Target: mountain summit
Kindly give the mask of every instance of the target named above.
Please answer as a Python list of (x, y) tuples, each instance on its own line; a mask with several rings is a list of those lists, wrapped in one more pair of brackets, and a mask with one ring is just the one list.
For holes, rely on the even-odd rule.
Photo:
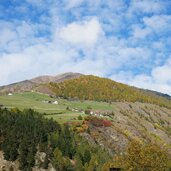
[(83, 74), (78, 73), (68, 72), (69, 73), (64, 73), (59, 75), (53, 76), (39, 76), (34, 78), (29, 81), (31, 81), (35, 83), (44, 84), (42, 83), (56, 82), (56, 83), (63, 82), (63, 81), (75, 78), (77, 78)]

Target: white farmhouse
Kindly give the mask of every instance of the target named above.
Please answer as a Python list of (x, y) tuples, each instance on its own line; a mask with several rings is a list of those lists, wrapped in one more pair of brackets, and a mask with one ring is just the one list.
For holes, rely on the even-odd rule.
[(53, 104), (58, 104), (58, 101), (54, 101)]

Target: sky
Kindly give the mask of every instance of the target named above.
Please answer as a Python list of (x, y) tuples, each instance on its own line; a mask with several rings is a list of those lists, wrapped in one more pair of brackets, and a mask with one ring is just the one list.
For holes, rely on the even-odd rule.
[(142, 88), (154, 90), (171, 95), (171, 0), (21, 0), (0, 0), (0, 85), (4, 85), (42, 75), (56, 75), (67, 72), (77, 72), (85, 74), (91, 74), (103, 77), (107, 77), (116, 81)]

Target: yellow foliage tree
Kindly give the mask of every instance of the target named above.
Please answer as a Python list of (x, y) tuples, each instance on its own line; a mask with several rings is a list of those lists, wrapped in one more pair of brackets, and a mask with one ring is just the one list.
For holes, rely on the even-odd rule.
[(108, 165), (108, 168), (115, 167), (123, 169), (121, 170), (134, 171), (169, 171), (169, 164), (171, 161), (167, 153), (166, 149), (162, 148), (155, 144), (143, 144), (135, 140), (131, 142), (130, 143), (127, 148), (126, 153), (123, 155), (117, 156), (111, 161), (107, 164), (104, 165), (105, 170)]

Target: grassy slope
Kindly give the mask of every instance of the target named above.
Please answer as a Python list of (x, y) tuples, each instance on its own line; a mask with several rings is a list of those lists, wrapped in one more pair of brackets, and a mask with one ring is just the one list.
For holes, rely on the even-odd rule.
[[(22, 110), (26, 108), (31, 108), (39, 112), (44, 113), (50, 114), (46, 116), (50, 118), (52, 117), (57, 120), (61, 122), (69, 121), (73, 119), (74, 118), (76, 118), (77, 121), (77, 117), (81, 114), (83, 117), (84, 115), (83, 113), (77, 112), (67, 111), (66, 108), (67, 106), (71, 108), (76, 108), (85, 110), (89, 105), (90, 107), (91, 105), (92, 109), (109, 110), (113, 110), (113, 107), (108, 104), (109, 103), (98, 102), (86, 101), (82, 102), (78, 101), (69, 101), (62, 99), (56, 99), (52, 98), (47, 95), (42, 94), (34, 92), (26, 92), (22, 93), (18, 93), (14, 94), (11, 96), (6, 95), (4, 96), (0, 96), (0, 104), (3, 104), (5, 107), (10, 108), (16, 107)], [(58, 105), (45, 103), (43, 101), (46, 100), (53, 101), (57, 100), (59, 103)], [(61, 114), (51, 114), (53, 113), (63, 113)]]
[[(82, 101), (84, 102), (76, 101), (69, 101), (62, 99), (57, 99), (59, 103), (58, 105), (51, 104), (47, 104), (42, 102), (44, 100), (49, 100), (53, 101), (57, 100), (46, 95), (34, 92), (26, 92), (22, 93), (15, 94), (11, 96), (0, 96), (0, 104), (2, 104), (9, 108), (16, 107), (20, 109), (28, 108), (32, 108), (42, 113), (46, 112), (49, 114), (45, 116), (49, 118), (53, 118), (60, 123), (76, 121), (78, 116), (81, 115), (84, 117), (86, 115), (79, 112), (66, 111), (66, 107), (68, 106), (71, 108), (85, 109), (90, 106), (95, 110), (109, 110), (114, 112), (113, 116), (108, 117), (113, 123), (114, 129), (110, 128), (102, 130), (99, 130), (103, 132), (99, 136), (99, 141), (103, 141), (105, 146), (111, 148), (111, 144), (118, 146), (116, 148), (122, 148), (127, 138), (129, 139), (133, 137), (138, 137), (141, 139), (150, 139), (154, 142), (156, 141), (160, 143), (166, 143), (170, 148), (171, 142), (171, 138), (170, 140), (171, 134), (170, 130), (171, 120), (170, 121), (171, 114), (171, 110), (154, 105), (151, 104), (139, 103), (115, 102), (110, 105), (104, 102)], [(113, 144), (113, 137), (118, 140)], [(62, 112), (62, 114), (52, 114), (52, 113)], [(99, 134), (98, 128), (97, 130), (97, 135)], [(92, 132), (96, 131), (93, 128)], [(121, 137), (127, 137), (124, 139)], [(105, 144), (108, 143), (108, 145)]]

